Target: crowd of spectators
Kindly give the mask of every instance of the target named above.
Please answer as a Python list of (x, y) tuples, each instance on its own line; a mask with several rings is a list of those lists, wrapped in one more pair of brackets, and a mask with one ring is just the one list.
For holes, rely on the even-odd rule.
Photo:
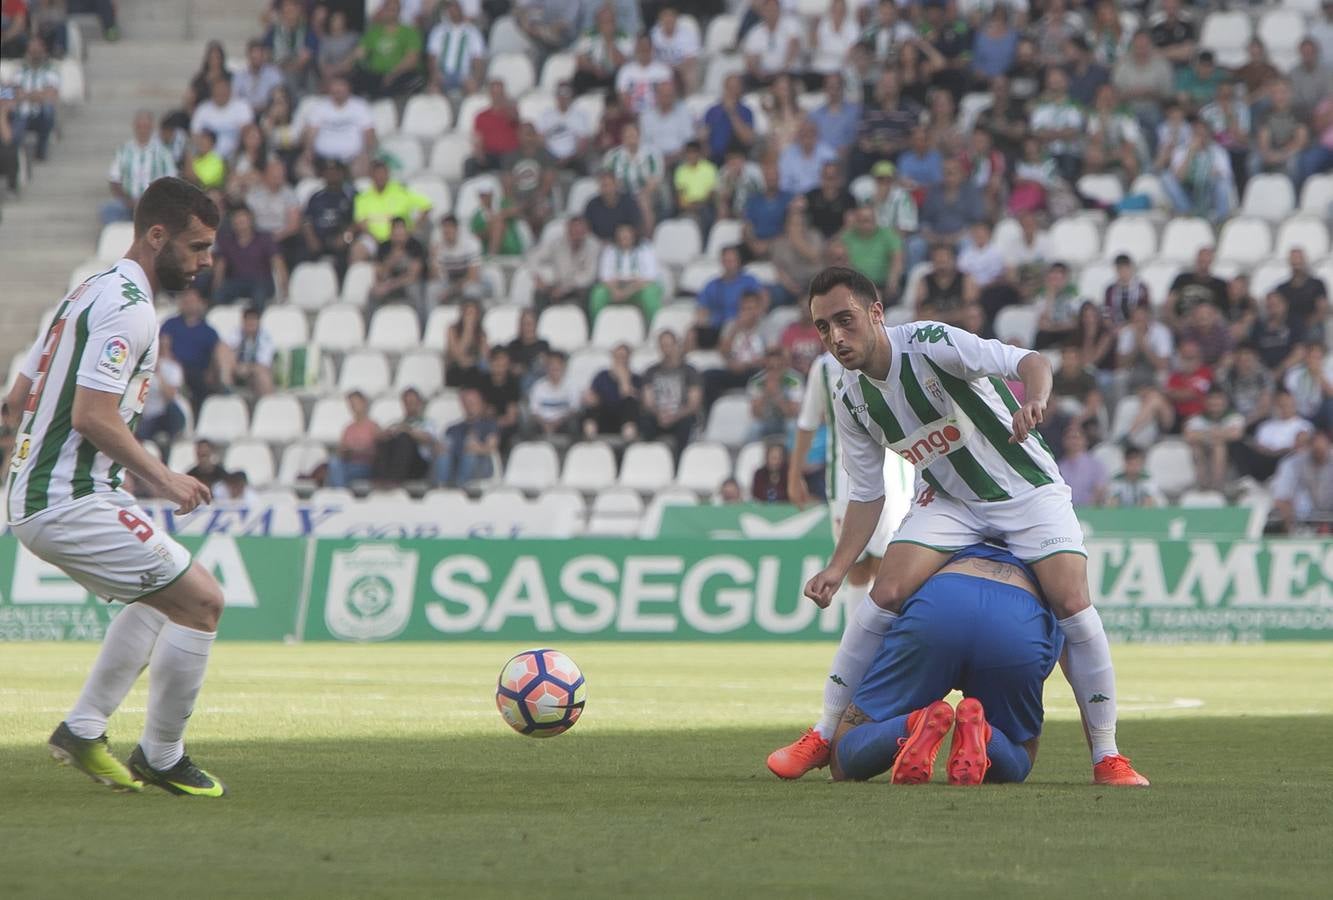
[[(151, 178), (179, 170), (227, 209), (212, 271), (180, 299), (180, 314), (163, 327), (179, 371), (158, 400), (177, 390), (196, 408), (211, 391), (271, 392), (273, 353), (257, 323), (266, 304), (285, 300), (290, 272), (304, 261), (331, 260), (340, 279), (355, 262), (375, 265), (366, 310), (406, 303), (424, 319), (441, 303), (460, 309), (445, 341), (445, 385), (460, 392), (460, 421), (427, 422), (420, 392), (403, 391), (404, 421), (383, 431), (368, 418), (369, 397), (348, 396), (353, 422), (327, 471), (328, 484), (426, 479), (450, 486), (491, 477), (515, 440), (667, 440), (679, 454), (723, 396), (745, 392), (753, 439), (787, 445), (805, 374), (821, 347), (802, 298), (811, 275), (827, 264), (853, 265), (877, 283), (892, 317), (936, 319), (993, 338), (1012, 308), (1032, 313), (1032, 344), (1059, 364), (1047, 434), (1079, 503), (1145, 506), (1165, 503), (1143, 454), (1171, 435), (1189, 446), (1199, 489), (1234, 497), (1246, 478), (1269, 483), (1284, 523), (1333, 518), (1326, 478), (1333, 400), (1327, 288), (1300, 246), (1289, 250), (1290, 277), (1256, 298), (1243, 271), (1217, 275), (1209, 247), (1157, 297), (1138, 271), (1148, 260), (1119, 256), (1105, 284), (1090, 285), (1048, 231), (1061, 218), (1145, 215), (1155, 202), (1142, 176), (1158, 185), (1170, 212), (1221, 223), (1234, 213), (1248, 178), (1275, 172), (1301, 184), (1333, 167), (1333, 4), (1323, 3), (1287, 72), (1279, 70), (1256, 37), (1243, 64), (1229, 70), (1198, 43), (1205, 4), (1084, 2), (830, 2), (820, 15), (804, 16), (787, 0), (740, 3), (735, 42), (704, 48), (720, 0), (636, 3), (595, 0), (386, 0), (363, 22), (355, 4), (277, 0), (236, 64), (213, 42), (177, 110), (139, 114), (111, 169), (103, 222), (124, 220)], [(569, 360), (537, 337), (538, 314), (552, 305), (577, 306), (591, 325), (612, 306), (638, 310), (649, 325), (683, 277), (653, 238), (659, 222), (692, 220), (717, 269), (698, 286), (695, 321), (680, 331), (654, 329), (655, 364), (632, 365), (639, 348), (621, 346), (586, 390), (569, 379)], [(457, 170), (478, 186), (467, 212), (435, 208), (378, 138), (372, 103), (424, 94), (480, 104)], [(525, 118), (502, 73), (489, 68), (497, 21), (526, 40), (536, 73), (556, 53), (573, 59), (539, 113)], [(485, 309), (508, 299), (487, 268), (526, 275), (533, 299), (513, 343), (491, 346), (482, 325)], [(245, 303), (249, 310), (237, 335), (217, 335), (203, 319), (207, 304)], [(747, 488), (756, 499), (783, 500), (777, 448)], [(169, 441), (184, 424), (158, 410), (144, 434)], [(597, 184), (583, 208), (569, 210), (569, 195), (588, 177)], [(1107, 466), (1106, 443), (1123, 448), (1124, 468)]]

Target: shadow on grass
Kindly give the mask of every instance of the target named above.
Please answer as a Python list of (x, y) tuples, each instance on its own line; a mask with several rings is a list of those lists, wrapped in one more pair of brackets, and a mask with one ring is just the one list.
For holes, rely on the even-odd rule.
[(1319, 893), (1330, 879), (1328, 805), (1333, 779), (1322, 750), (1333, 736), (1333, 718), (1137, 721), (1124, 731), (1125, 750), (1156, 784), (1149, 791), (1090, 787), (1081, 733), (1074, 723), (1051, 724), (1029, 784), (982, 789), (896, 788), (880, 783), (831, 785), (820, 772), (794, 784), (776, 781), (762, 766), (765, 754), (794, 735), (770, 728), (609, 734), (592, 729), (542, 741), (503, 732), (484, 737), (306, 741), (246, 740), (200, 742), (191, 753), (230, 784), (231, 798), (202, 802), (162, 794), (116, 795), (45, 759), (41, 746), (0, 748), (0, 897), (262, 897), (719, 896), (884, 896), (885, 887), (993, 896), (1098, 893), (1090, 885), (1152, 894)]

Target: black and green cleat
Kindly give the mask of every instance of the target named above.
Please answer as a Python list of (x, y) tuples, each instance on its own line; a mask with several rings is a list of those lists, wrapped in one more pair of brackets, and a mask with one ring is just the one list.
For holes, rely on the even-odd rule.
[(121, 762), (110, 752), (106, 735), (91, 739), (80, 738), (71, 731), (66, 723), (62, 721), (49, 738), (48, 744), (52, 757), (63, 765), (69, 765), (84, 773), (94, 780), (117, 791), (134, 792), (141, 791), (143, 786)]
[(157, 786), (175, 795), (202, 797), (222, 797), (227, 793), (222, 781), (196, 766), (186, 754), (169, 770), (157, 770), (150, 766), (141, 747), (136, 746), (129, 759), (128, 766), (145, 784)]

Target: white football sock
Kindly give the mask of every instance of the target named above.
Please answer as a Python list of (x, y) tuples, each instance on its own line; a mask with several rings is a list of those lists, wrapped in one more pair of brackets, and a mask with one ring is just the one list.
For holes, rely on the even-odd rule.
[(1067, 658), (1066, 675), (1088, 728), (1094, 764), (1106, 756), (1118, 753), (1116, 742), (1117, 709), (1115, 676), (1108, 642), (1099, 613), (1094, 607), (1089, 607), (1058, 622), (1067, 642)]
[(163, 629), (152, 654), (150, 665), (150, 684), (145, 729), (140, 744), (151, 767), (160, 770), (169, 769), (179, 761), (184, 752), (183, 735), (197, 696), (201, 688), (215, 634), (185, 627), (175, 623), (168, 623)]
[(815, 729), (826, 741), (831, 739), (846, 708), (850, 703), (871, 662), (881, 646), (884, 635), (898, 615), (878, 607), (867, 593), (862, 592), (860, 602), (849, 606), (847, 621), (827, 679), (824, 686), (823, 714)]
[(159, 634), (168, 619), (164, 614), (144, 604), (133, 603), (121, 610), (108, 627), (98, 656), (76, 703), (66, 718), (66, 723), (72, 733), (81, 738), (93, 739), (105, 734), (109, 717), (119, 706), (148, 663)]

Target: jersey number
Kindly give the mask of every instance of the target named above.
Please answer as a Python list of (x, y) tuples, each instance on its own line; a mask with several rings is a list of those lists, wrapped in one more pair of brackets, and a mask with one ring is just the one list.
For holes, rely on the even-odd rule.
[(68, 320), (64, 317), (53, 323), (48, 333), (47, 340), (42, 352), (25, 408), (25, 413), (31, 413), (35, 412), (51, 363), (52, 358), (58, 345)]
[(933, 502), (936, 496), (936, 492), (934, 487), (926, 487), (921, 493), (917, 500), (917, 505), (924, 507)]
[(151, 526), (128, 510), (121, 510), (118, 514), (118, 519), (136, 538), (145, 543), (153, 536), (154, 532)]

